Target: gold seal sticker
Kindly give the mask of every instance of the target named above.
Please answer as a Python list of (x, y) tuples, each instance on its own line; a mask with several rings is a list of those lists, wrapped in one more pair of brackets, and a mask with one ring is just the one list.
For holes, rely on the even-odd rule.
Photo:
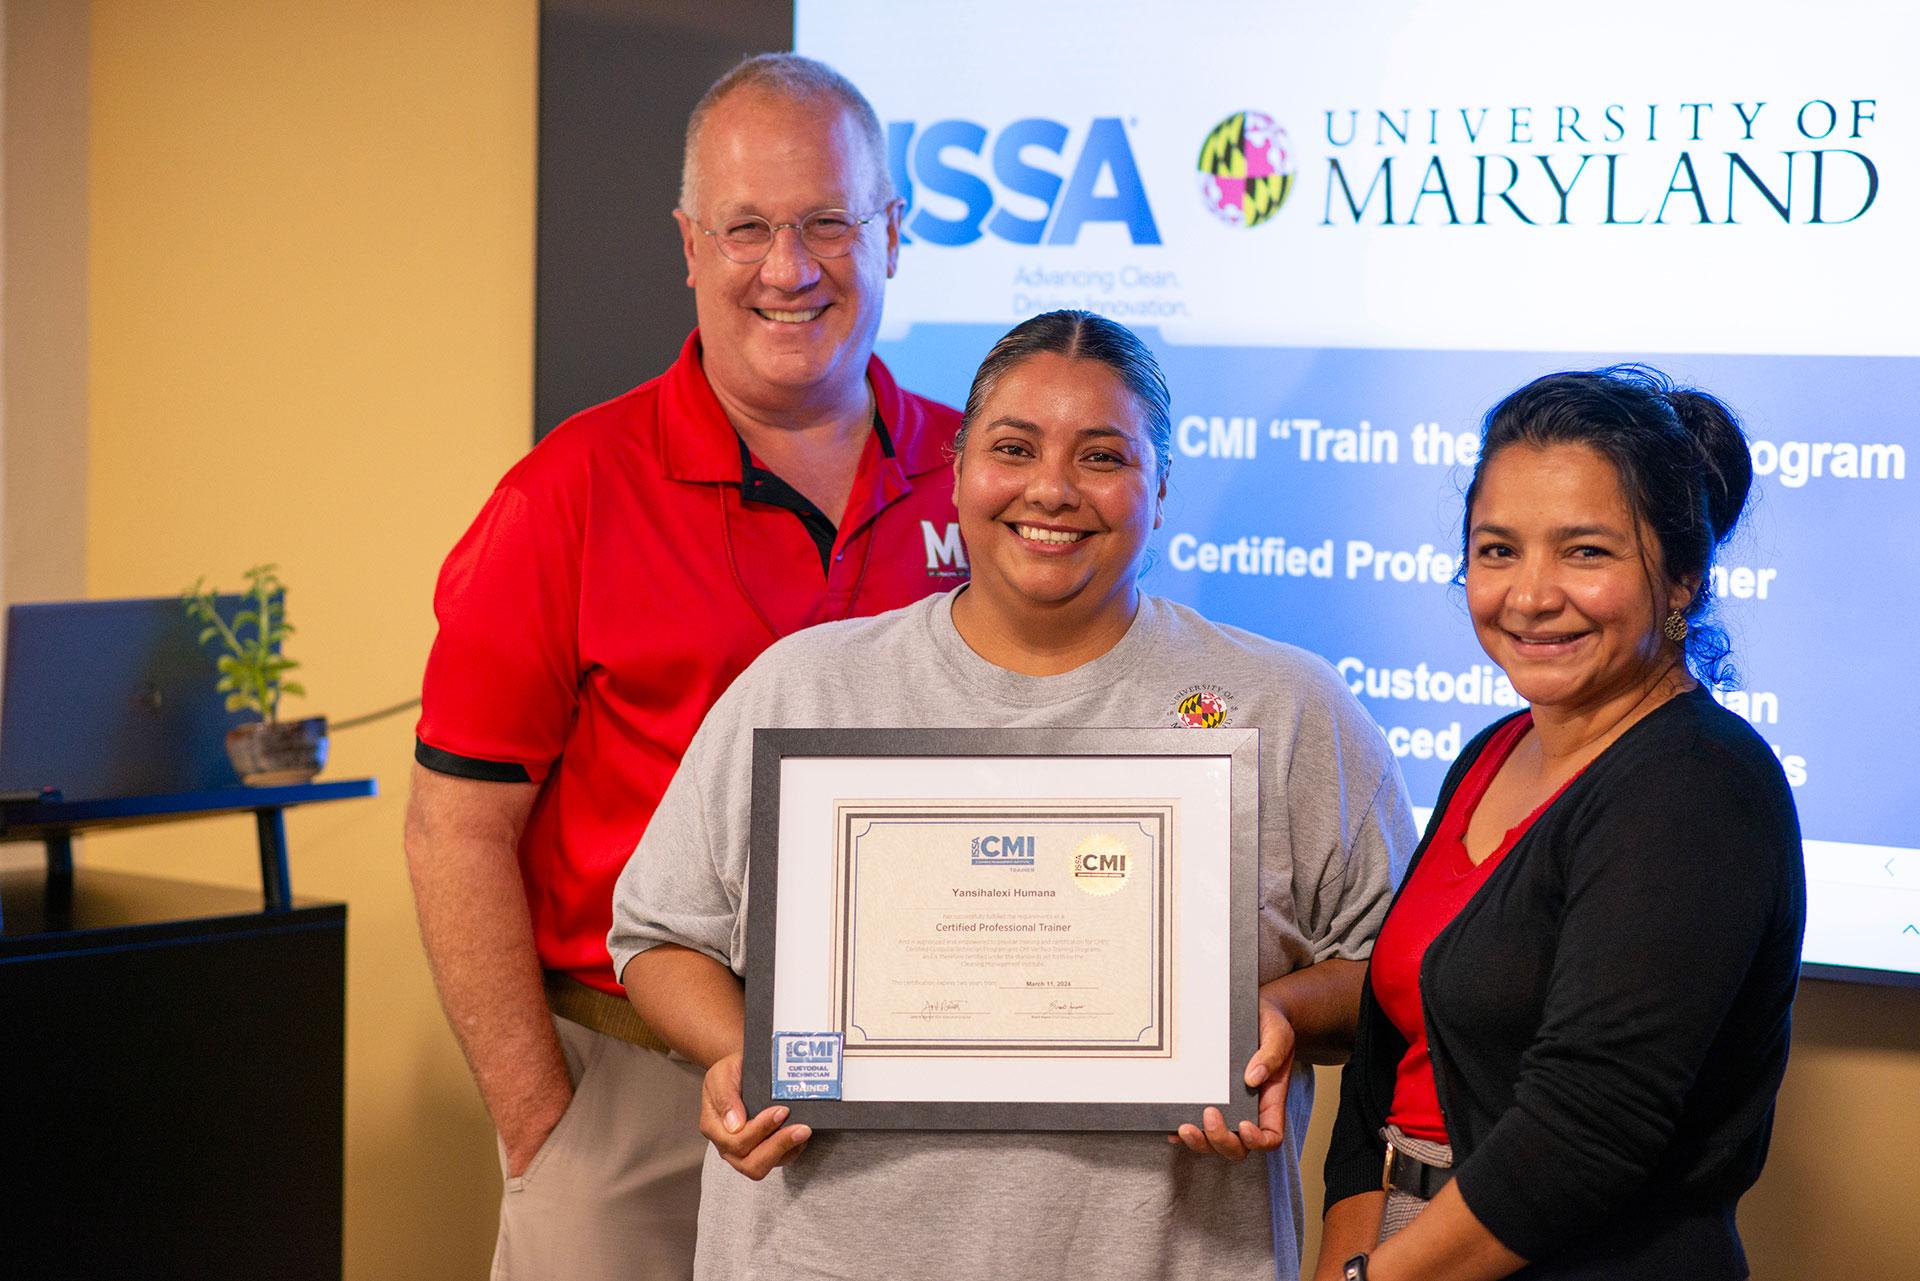
[(1092, 834), (1075, 845), (1072, 856), (1072, 872), (1075, 885), (1090, 896), (1108, 896), (1125, 888), (1131, 873), (1131, 852), (1125, 843), (1110, 834)]

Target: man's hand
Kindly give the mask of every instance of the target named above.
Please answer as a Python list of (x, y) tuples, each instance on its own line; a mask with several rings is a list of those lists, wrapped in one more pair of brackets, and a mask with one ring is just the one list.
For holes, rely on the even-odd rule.
[(1241, 1161), (1253, 1152), (1277, 1149), (1284, 1138), (1287, 1096), (1294, 1059), (1295, 1036), (1293, 1027), (1278, 1003), (1263, 990), (1259, 1000), (1259, 1046), (1245, 1069), (1244, 1080), (1248, 1087), (1257, 1089), (1257, 1121), (1242, 1121), (1234, 1131), (1227, 1128), (1219, 1108), (1206, 1108), (1201, 1126), (1184, 1125), (1168, 1140), (1184, 1144), (1189, 1150), (1203, 1155), (1211, 1153), (1231, 1161)]
[(518, 1178), (525, 1173), (563, 1116), (571, 1101), (571, 1091), (563, 1098), (550, 1093), (538, 1100), (526, 1100), (525, 1105), (514, 1110), (519, 1114), (507, 1119), (513, 1130), (512, 1134), (496, 1121), (506, 1158), (506, 1178)]
[(742, 1055), (737, 1051), (715, 1062), (705, 1075), (698, 1127), (729, 1165), (752, 1180), (762, 1180), (774, 1168), (787, 1164), (800, 1154), (811, 1135), (811, 1129), (803, 1124), (782, 1128), (790, 1110), (775, 1104), (748, 1120), (740, 1093)]

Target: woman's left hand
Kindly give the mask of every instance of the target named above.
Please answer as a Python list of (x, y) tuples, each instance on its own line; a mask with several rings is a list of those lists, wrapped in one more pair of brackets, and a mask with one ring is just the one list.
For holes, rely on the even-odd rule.
[(1284, 1137), (1286, 1100), (1295, 1054), (1295, 1033), (1292, 1025), (1275, 1000), (1263, 993), (1259, 1000), (1259, 1045), (1244, 1074), (1246, 1085), (1257, 1088), (1257, 1123), (1243, 1120), (1236, 1129), (1228, 1129), (1219, 1108), (1206, 1108), (1201, 1125), (1183, 1124), (1168, 1142), (1179, 1143), (1198, 1154), (1214, 1154), (1231, 1161), (1241, 1161), (1253, 1152), (1277, 1149)]

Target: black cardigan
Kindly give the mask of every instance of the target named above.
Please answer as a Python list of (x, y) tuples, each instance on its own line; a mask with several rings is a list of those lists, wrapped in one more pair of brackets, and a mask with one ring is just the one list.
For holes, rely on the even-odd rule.
[[(1440, 1101), (1465, 1201), (1502, 1244), (1534, 1262), (1516, 1277), (1734, 1281), (1748, 1275), (1734, 1220), (1735, 1201), (1758, 1177), (1767, 1149), (1775, 1094), (1784, 1073), (1805, 908), (1803, 858), (1795, 807), (1775, 755), (1749, 726), (1698, 690), (1664, 703), (1604, 751), (1536, 821), (1425, 955), (1419, 979)], [(1384, 1125), (1405, 1043), (1375, 1001), (1369, 980), (1326, 1165), (1327, 1204), (1380, 1188)], [(1493, 731), (1489, 726), (1454, 763), (1414, 862), (1418, 862), (1465, 771)]]

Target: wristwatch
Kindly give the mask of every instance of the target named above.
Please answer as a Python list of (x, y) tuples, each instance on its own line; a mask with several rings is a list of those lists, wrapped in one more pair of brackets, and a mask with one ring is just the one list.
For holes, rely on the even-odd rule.
[(1367, 1270), (1368, 1254), (1360, 1253), (1347, 1260), (1342, 1266), (1342, 1281), (1367, 1281)]

